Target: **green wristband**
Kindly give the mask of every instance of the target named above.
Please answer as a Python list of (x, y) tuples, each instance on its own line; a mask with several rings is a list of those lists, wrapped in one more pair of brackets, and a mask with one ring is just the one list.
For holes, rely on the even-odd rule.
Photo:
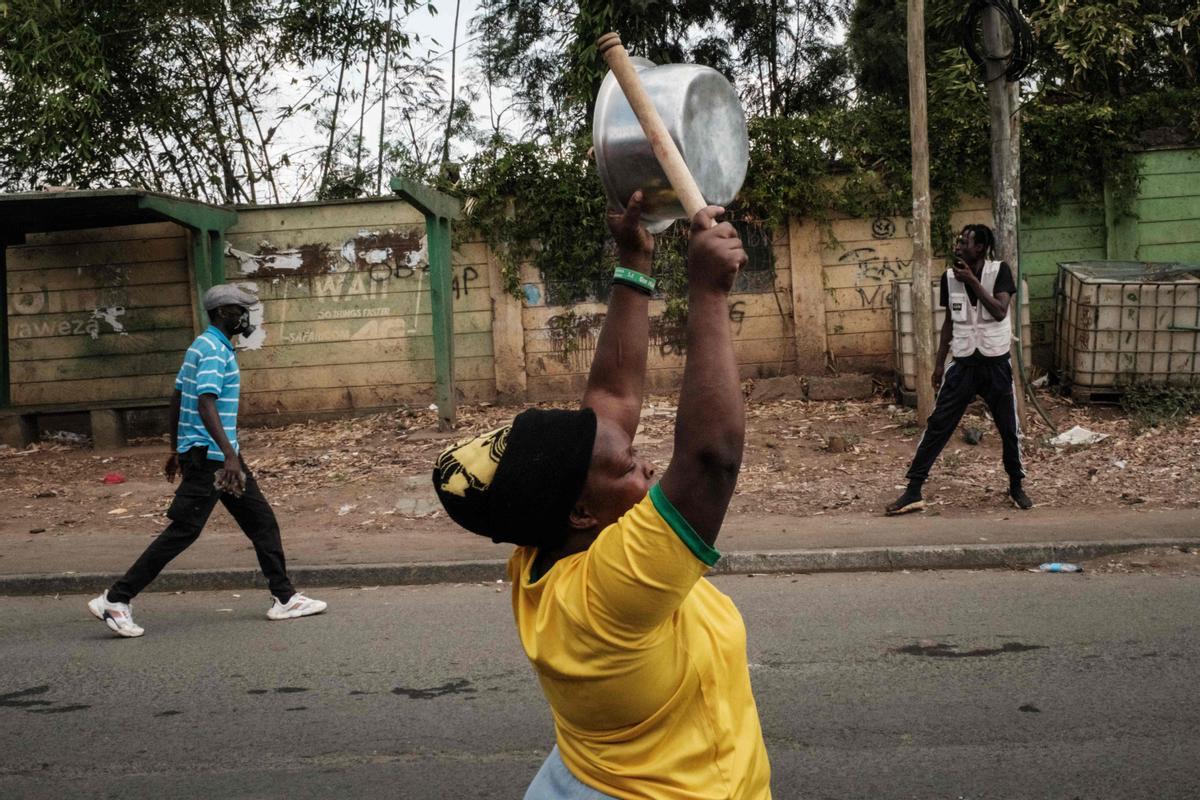
[(646, 293), (651, 295), (655, 291), (657, 283), (655, 279), (638, 271), (619, 266), (614, 270), (613, 282), (629, 286), (631, 288), (640, 289)]

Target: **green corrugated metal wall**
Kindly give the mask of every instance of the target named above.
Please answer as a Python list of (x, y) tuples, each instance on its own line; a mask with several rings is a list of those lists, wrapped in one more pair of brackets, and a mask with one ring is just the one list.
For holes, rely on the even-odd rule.
[(1063, 204), (1055, 214), (1034, 216), (1021, 222), (1021, 270), (1029, 288), (1034, 362), (1044, 366), (1051, 362), (1054, 335), (1053, 329), (1055, 313), (1054, 288), (1057, 264), (1062, 261), (1105, 259), (1105, 219), (1104, 208), (1089, 207), (1079, 203)]
[(1136, 204), (1137, 222), (1137, 261), (1200, 262), (1200, 149), (1158, 151), (1147, 153), (1142, 157), (1142, 179)]

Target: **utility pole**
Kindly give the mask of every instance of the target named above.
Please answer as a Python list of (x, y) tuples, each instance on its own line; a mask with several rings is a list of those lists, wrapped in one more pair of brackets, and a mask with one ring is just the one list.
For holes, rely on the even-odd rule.
[(934, 364), (933, 322), (931, 289), (932, 281), (930, 219), (931, 210), (929, 180), (929, 164), (925, 54), (924, 0), (907, 0), (907, 51), (912, 161), (913, 224), (912, 293), (917, 403), (917, 419), (923, 427), (933, 410), (935, 397), (931, 381)]
[[(1020, 144), (1018, 111), (1019, 82), (1007, 80), (1006, 72), (1013, 47), (1013, 34), (995, 7), (990, 6), (984, 10), (982, 18), (983, 47), (990, 122), (993, 226), (996, 237), (996, 257), (1010, 265), (1015, 284), (1020, 287), (1021, 273), (1019, 261), (1018, 224), (1020, 209)], [(1025, 428), (1026, 414), (1024, 389), (1025, 378), (1015, 354), (1012, 358), (1018, 419), (1021, 429)], [(1022, 341), (1022, 309), (1014, 303), (1009, 315), (1017, 346), (1023, 348), (1027, 343)]]

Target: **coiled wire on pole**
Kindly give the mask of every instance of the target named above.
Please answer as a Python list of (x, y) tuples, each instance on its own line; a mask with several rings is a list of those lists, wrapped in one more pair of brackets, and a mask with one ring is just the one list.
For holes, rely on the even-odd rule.
[[(1033, 38), (1031, 28), (1016, 6), (1016, 0), (972, 0), (962, 20), (962, 45), (974, 63), (985, 68), (985, 77), (988, 71), (986, 65), (988, 61), (1008, 60), (1003, 76), (1010, 82), (1018, 81), (1027, 71), (1031, 65), (1033, 53)], [(981, 15), (989, 8), (995, 8), (1012, 33), (1012, 50), (1005, 56), (982, 53), (976, 43), (976, 34), (980, 30)], [(1057, 427), (1041, 405), (1025, 376), (1024, 342), (1018, 337), (1015, 355), (1020, 385), (1042, 419), (1056, 433)], [(1022, 287), (1023, 280), (1018, 279), (1016, 295), (1018, 320), (1018, 330), (1021, 330), (1023, 294)], [(1018, 213), (1016, 223), (1016, 236), (1019, 250), (1020, 222)]]
[(965, 50), (976, 65), (984, 66), (987, 61), (1005, 58), (982, 53), (976, 42), (976, 33), (979, 29), (980, 17), (988, 7), (996, 9), (1005, 23), (1012, 33), (1012, 48), (1007, 57), (1008, 64), (1004, 74), (1009, 82), (1018, 81), (1025, 73), (1031, 64), (1033, 53), (1033, 39), (1031, 27), (1020, 12), (1013, 0), (972, 0), (963, 18), (962, 27), (962, 43)]

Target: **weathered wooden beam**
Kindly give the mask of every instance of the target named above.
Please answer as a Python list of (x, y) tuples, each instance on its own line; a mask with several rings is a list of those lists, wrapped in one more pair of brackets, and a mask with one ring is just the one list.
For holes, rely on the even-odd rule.
[(796, 365), (799, 374), (824, 374), (828, 349), (823, 271), (821, 259), (821, 231), (815, 220), (799, 220), (792, 217), (789, 221), (789, 238), (792, 290), (792, 305), (797, 356)]
[[(913, 285), (918, 287), (928, 286), (932, 280), (930, 223), (931, 209), (929, 182), (929, 164), (925, 54), (924, 0), (907, 0), (907, 47), (912, 158), (913, 226), (913, 254), (912, 269)], [(916, 374), (919, 422), (923, 425), (933, 411), (935, 397), (931, 382), (934, 358), (931, 298), (924, 291), (913, 291), (914, 330), (916, 349)]]
[[(1018, 223), (1020, 212), (1020, 141), (1015, 119), (1017, 112), (1019, 87), (1005, 78), (1013, 38), (996, 7), (987, 7), (982, 18), (985, 61), (985, 75), (988, 98), (991, 147), (991, 166), (993, 226), (996, 238), (996, 257), (1010, 265), (1016, 285), (1020, 286), (1021, 268), (1019, 261)], [(1015, 344), (1012, 360), (1019, 427), (1024, 429), (1026, 420), (1024, 386), (1024, 375), (1020, 369), (1016, 350), (1025, 344), (1021, 339), (1020, 314), (1014, 311), (1008, 314)], [(1022, 349), (1022, 357), (1026, 362), (1029, 358)]]

